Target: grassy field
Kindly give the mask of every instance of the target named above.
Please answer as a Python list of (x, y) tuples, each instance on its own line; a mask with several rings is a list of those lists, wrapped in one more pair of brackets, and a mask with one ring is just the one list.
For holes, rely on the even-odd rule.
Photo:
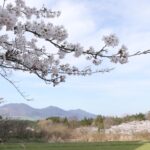
[(21, 143), (15, 144), (0, 144), (0, 150), (150, 150), (150, 143), (132, 142), (105, 142), (103, 143), (71, 143), (57, 144), (39, 143), (31, 143), (25, 144)]

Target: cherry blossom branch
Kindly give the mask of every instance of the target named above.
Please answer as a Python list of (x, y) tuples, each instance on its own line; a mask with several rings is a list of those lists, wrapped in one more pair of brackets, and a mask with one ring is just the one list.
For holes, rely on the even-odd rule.
[[(123, 45), (118, 48), (119, 40), (114, 33), (106, 36), (103, 36), (102, 41), (104, 42), (104, 46), (96, 51), (92, 46), (86, 49), (79, 43), (76, 44), (67, 42), (68, 33), (64, 27), (56, 25), (50, 22), (46, 23), (47, 19), (57, 17), (60, 15), (60, 11), (52, 11), (44, 7), (40, 9), (35, 8), (31, 8), (26, 5), (24, 0), (15, 0), (15, 4), (9, 3), (6, 5), (4, 0), (3, 7), (0, 7), (0, 31), (5, 31), (6, 34), (0, 35), (0, 69), (2, 69), (4, 74), (1, 73), (1, 77), (3, 77), (15, 87), (19, 93), (23, 96), (23, 94), (14, 83), (14, 82), (8, 79), (6, 70), (12, 70), (23, 71), (34, 74), (48, 84), (52, 83), (54, 87), (55, 86), (62, 82), (65, 82), (66, 76), (73, 75), (83, 75), (81, 76), (89, 75), (97, 73), (102, 73), (111, 71), (112, 69), (101, 69), (97, 68), (107, 59), (112, 63), (118, 63), (123, 64), (127, 63), (129, 58), (132, 57), (150, 53), (150, 50), (143, 51), (139, 51), (129, 55), (127, 47)], [(79, 58), (80, 56), (92, 64), (86, 66), (82, 69), (73, 65), (70, 65), (70, 62), (64, 64), (65, 57), (66, 55), (71, 56), (68, 54), (73, 54), (73, 57)], [(45, 43), (49, 43), (51, 45), (55, 47), (55, 52), (50, 52), (45, 46), (44, 48)], [(40, 47), (38, 42), (42, 40), (43, 46)], [(113, 49), (114, 53), (110, 53), (109, 49)], [(31, 35), (30, 39), (27, 35)]]
[[(95, 52), (88, 50), (81, 52), (85, 55), (90, 55), (94, 58), (96, 59), (98, 56), (103, 58), (107, 58), (111, 59), (113, 56), (116, 56), (120, 53), (118, 53), (111, 55), (105, 55), (101, 53), (106, 52), (108, 52), (105, 48), (110, 45), (105, 44), (99, 51)], [(63, 45), (61, 45), (57, 43), (52, 40), (48, 39), (46, 39), (44, 40), (49, 42), (57, 48), (66, 53), (70, 53), (75, 52), (75, 48), (68, 48)], [(129, 54), (128, 57), (138, 56), (139, 55), (146, 54), (150, 53), (150, 50), (146, 50), (142, 52), (140, 51), (139, 51), (133, 54)], [(26, 28), (25, 29), (26, 31), (31, 33), (39, 37), (40, 38), (43, 36), (38, 33), (34, 31), (34, 32)], [(125, 49), (126, 51), (126, 48)]]

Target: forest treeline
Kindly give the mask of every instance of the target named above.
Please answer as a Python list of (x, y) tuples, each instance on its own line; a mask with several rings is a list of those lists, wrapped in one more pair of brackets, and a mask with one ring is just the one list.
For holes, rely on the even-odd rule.
[[(127, 115), (122, 117), (106, 116), (99, 115), (95, 118), (85, 118), (81, 120), (77, 120), (76, 118), (68, 119), (69, 118), (51, 117), (47, 118), (44, 120), (31, 121), (29, 120), (16, 120), (5, 118), (0, 117), (0, 141), (3, 142), (7, 141), (20, 140), (25, 141), (23, 140), (29, 141), (33, 140), (33, 141), (37, 140), (44, 141), (53, 140), (51, 141), (64, 140), (68, 141), (66, 140), (73, 138), (74, 134), (75, 130), (81, 127), (93, 127), (97, 128), (97, 132), (101, 132), (111, 127), (112, 126), (133, 121), (139, 121), (150, 120), (150, 111), (146, 114), (140, 113), (132, 115)], [(84, 132), (86, 131), (81, 131)]]

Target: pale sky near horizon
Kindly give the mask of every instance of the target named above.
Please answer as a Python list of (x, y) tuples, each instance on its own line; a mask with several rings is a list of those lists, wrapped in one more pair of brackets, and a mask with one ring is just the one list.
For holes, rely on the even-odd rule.
[[(52, 85), (45, 85), (45, 83), (32, 75), (19, 72), (20, 73), (13, 73), (12, 77), (15, 81), (19, 81), (17, 84), (23, 92), (24, 91), (30, 97), (35, 99), (32, 101), (25, 101), (8, 82), (1, 78), (0, 79), (0, 96), (5, 98), (5, 103), (25, 103), (36, 108), (40, 108), (52, 105), (53, 106), (57, 106), (67, 110), (79, 108), (96, 114), (109, 115), (121, 115), (142, 112), (146, 112), (150, 110), (150, 54), (148, 55), (135, 57), (130, 59), (128, 63), (124, 65), (116, 65), (114, 70), (109, 73), (100, 74), (84, 77), (68, 77), (66, 82), (56, 87), (52, 87)], [(104, 34), (115, 33), (119, 38), (121, 43), (125, 44), (128, 48), (130, 53), (141, 50), (146, 50), (150, 48), (150, 1), (148, 0), (99, 0), (36, 0), (25, 0), (30, 5), (40, 7), (44, 3), (46, 7), (61, 11), (61, 17), (54, 21), (57, 24), (63, 24), (68, 31), (69, 35), (69, 40), (73, 42), (80, 42), (83, 46), (87, 47), (91, 45), (98, 49), (101, 45), (101, 39)], [(111, 63), (106, 67), (112, 67)], [(103, 64), (104, 67), (107, 65)]]

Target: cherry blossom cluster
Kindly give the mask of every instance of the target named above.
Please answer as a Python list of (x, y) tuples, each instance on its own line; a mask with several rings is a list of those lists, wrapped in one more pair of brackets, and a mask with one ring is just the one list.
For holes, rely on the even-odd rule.
[(16, 18), (15, 14), (11, 13), (6, 9), (3, 9), (1, 6), (0, 8), (0, 28), (1, 30), (3, 26), (6, 26), (6, 29), (9, 30), (13, 30), (13, 28), (15, 25), (17, 21), (17, 16)]
[(29, 19), (33, 16), (36, 16), (36, 18), (44, 17), (45, 18), (50, 18), (59, 17), (61, 13), (60, 11), (53, 11), (44, 7), (42, 7), (39, 11), (38, 9), (34, 7), (35, 8), (31, 8), (27, 6), (26, 7), (25, 1), (21, 0), (15, 0), (15, 4), (16, 4), (15, 6), (11, 5), (13, 4), (11, 3), (6, 6), (7, 10), (11, 13), (15, 13), (17, 15), (15, 16), (20, 16), (25, 15), (27, 19)]
[(35, 34), (41, 38), (43, 38), (49, 40), (54, 40), (58, 42), (60, 42), (64, 41), (67, 37), (68, 36), (67, 32), (64, 28), (63, 26), (55, 26), (51, 23), (45, 24), (43, 21), (39, 23), (35, 21), (32, 23), (28, 22), (21, 28), (25, 28), (25, 31), (32, 32), (34, 34)]
[(111, 34), (108, 36), (103, 36), (102, 40), (104, 41), (107, 46), (109, 46), (113, 47), (118, 46), (119, 42), (119, 39), (114, 35), (116, 34)]
[(128, 54), (126, 46), (122, 45), (122, 46), (118, 52), (118, 54), (111, 57), (111, 61), (114, 63), (118, 63), (118, 62), (122, 64), (127, 63), (128, 62), (128, 58), (129, 54)]
[[(35, 8), (31, 8), (26, 5), (24, 0), (15, 0), (15, 4), (9, 3), (8, 4), (9, 0), (0, 8), (0, 32), (2, 32), (0, 37), (0, 76), (7, 77), (5, 70), (20, 70), (35, 74), (37, 76), (43, 80), (47, 83), (53, 83), (54, 86), (62, 82), (64, 82), (67, 75), (89, 75), (93, 73), (102, 72), (106, 72), (110, 70), (106, 69), (103, 70), (99, 69), (93, 70), (93, 67), (86, 67), (81, 69), (75, 66), (71, 66), (69, 62), (64, 64), (63, 60), (65, 60), (65, 56), (72, 54), (71, 57), (75, 57), (79, 58), (81, 56), (92, 63), (97, 66), (101, 65), (104, 60), (107, 59), (114, 63), (119, 63), (123, 64), (128, 62), (128, 58), (131, 56), (149, 53), (149, 51), (138, 53), (131, 55), (128, 54), (126, 46), (122, 46), (116, 50), (114, 50), (119, 44), (119, 40), (114, 33), (103, 37), (102, 40), (104, 42), (104, 46), (100, 49), (96, 51), (92, 46), (86, 49), (79, 43), (75, 43), (77, 44), (67, 42), (68, 33), (63, 26), (55, 25), (48, 20), (45, 19), (50, 18), (58, 17), (61, 13), (58, 11), (52, 11), (44, 7), (40, 9)], [(45, 43), (48, 43), (54, 47), (55, 52), (48, 49), (44, 47)], [(114, 53), (112, 55), (109, 51), (109, 49), (113, 49)], [(42, 40), (43, 45), (39, 46), (38, 42)], [(1, 73), (2, 69), (5, 73), (5, 75)], [(2, 34), (5, 30), (4, 36)]]

